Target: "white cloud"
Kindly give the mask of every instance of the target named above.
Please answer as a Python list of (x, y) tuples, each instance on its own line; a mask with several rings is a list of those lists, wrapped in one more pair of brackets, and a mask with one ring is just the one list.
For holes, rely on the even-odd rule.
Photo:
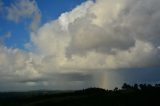
[(68, 29), (68, 25), (71, 23), (73, 23), (76, 19), (81, 18), (86, 16), (87, 13), (88, 15), (88, 11), (91, 7), (92, 5), (93, 7), (93, 2), (89, 0), (87, 1), (86, 2), (81, 4), (81, 5), (76, 7), (76, 8), (69, 12), (62, 13), (60, 17), (59, 16), (59, 21), (60, 23), (63, 27), (62, 28), (67, 30)]
[(122, 9), (125, 8), (124, 5), (126, 1), (127, 0), (96, 0), (96, 1), (95, 5), (91, 8), (90, 12), (94, 14), (96, 18), (92, 20), (94, 24), (95, 24), (102, 27), (107, 23), (113, 23), (111, 22), (115, 20), (116, 18), (116, 21), (118, 17), (119, 18), (118, 16)]
[[(39, 84), (44, 86), (51, 85), (55, 87), (64, 88), (68, 88), (67, 84), (74, 88), (74, 85), (86, 87), (90, 83), (97, 86), (106, 87), (110, 85), (104, 84), (104, 80), (106, 83), (110, 83), (107, 78), (100, 73), (98, 77), (94, 74), (99, 70), (109, 70), (127, 68), (129, 69), (134, 68), (142, 68), (160, 66), (159, 45), (159, 28), (160, 28), (158, 23), (160, 18), (159, 9), (158, 5), (160, 2), (159, 0), (141, 0), (137, 1), (131, 0), (127, 1), (123, 0), (97, 0), (96, 2), (88, 1), (80, 5), (71, 11), (64, 13), (56, 20), (46, 23), (35, 32), (31, 32), (31, 42), (25, 46), (33, 47), (35, 51), (25, 52), (22, 50), (15, 49), (11, 49), (3, 47), (0, 48), (0, 60), (4, 60), (0, 62), (1, 67), (0, 72), (3, 77), (1, 79), (5, 78), (7, 80), (15, 79), (19, 81), (24, 81), (31, 86), (39, 85)], [(32, 11), (28, 12), (27, 10), (25, 13), (25, 17), (34, 13), (36, 9), (31, 8)], [(75, 79), (70, 78), (70, 76), (82, 76), (84, 79), (79, 78)], [(17, 17), (13, 18), (18, 21), (21, 16), (21, 10)], [(90, 79), (85, 79), (85, 75), (91, 76)], [(17, 9), (16, 5), (12, 5), (13, 10)], [(77, 75), (73, 74), (71, 73), (80, 73)], [(56, 74), (59, 77), (55, 77)], [(57, 83), (61, 81), (61, 84)], [(33, 6), (34, 2), (31, 6), (35, 7)], [(133, 6), (130, 4), (134, 4)]]
[[(33, 65), (30, 61), (30, 55), (32, 54), (29, 54), (20, 50), (16, 49), (11, 49), (1, 46), (0, 49), (0, 58), (2, 61), (0, 63), (1, 68), (0, 69), (2, 77), (7, 78), (8, 78), (7, 76), (10, 76), (10, 80), (16, 79), (16, 77), (19, 77), (20, 79), (27, 78), (37, 77), (39, 75), (37, 70), (35, 69)], [(3, 76), (3, 74), (6, 75), (6, 76)]]
[[(126, 21), (124, 19), (128, 18), (128, 13), (124, 14), (125, 8), (127, 2), (121, 1), (122, 2), (112, 1), (97, 1), (94, 5), (91, 1), (84, 3), (73, 10), (69, 12), (63, 16), (63, 15), (57, 20), (46, 24), (41, 28), (39, 30), (36, 34), (32, 34), (32, 41), (37, 47), (42, 54), (48, 55), (52, 55), (55, 64), (59, 67), (69, 67), (69, 69), (73, 69), (77, 68), (77, 70), (82, 69), (87, 69), (106, 68), (104, 69), (113, 68), (119, 68), (138, 67), (142, 67), (158, 65), (158, 59), (159, 61), (158, 52), (155, 43), (156, 39), (152, 41), (147, 41), (148, 37), (144, 37), (146, 33), (142, 34), (138, 34), (140, 30), (131, 30), (137, 27), (134, 25), (135, 21), (132, 25), (132, 19), (139, 21), (138, 15), (133, 14), (131, 18)], [(97, 15), (91, 12), (96, 11), (95, 6), (99, 6), (99, 2), (101, 4), (107, 4), (113, 9), (118, 5), (122, 6), (123, 4), (123, 8), (120, 12), (119, 8), (115, 14), (111, 15), (113, 18), (112, 22), (106, 23), (102, 26), (97, 25), (92, 21), (96, 19), (102, 19), (98, 17), (93, 17)], [(149, 28), (150, 33), (156, 33), (155, 30), (154, 28)], [(144, 22), (145, 26), (150, 26), (147, 21)], [(78, 12), (86, 14), (77, 16)], [(109, 12), (104, 10), (102, 5), (100, 5), (102, 10), (105, 12)], [(158, 38), (157, 34), (155, 34), (153, 38)], [(64, 17), (66, 21), (62, 21), (62, 17)], [(141, 32), (145, 31), (148, 27), (145, 30), (145, 27), (141, 31)], [(131, 12), (133, 8), (129, 8)], [(66, 31), (63, 27), (67, 27)], [(80, 6), (83, 8), (79, 10)], [(147, 60), (153, 60), (152, 62)], [(113, 5), (117, 2), (118, 4)], [(84, 10), (87, 12), (82, 12)], [(67, 21), (67, 26), (65, 25)], [(154, 24), (153, 22), (149, 24)], [(105, 5), (105, 9), (107, 6)], [(151, 18), (151, 22), (153, 21)], [(145, 49), (149, 49), (148, 51)], [(70, 57), (66, 56), (70, 55)], [(144, 12), (147, 14), (149, 13)], [(151, 1), (154, 2), (156, 1)]]
[(13, 5), (12, 3), (10, 7), (7, 7), (7, 12), (8, 10), (7, 16), (8, 20), (16, 22), (18, 22), (23, 19), (26, 18), (31, 19), (32, 21), (29, 27), (31, 28), (29, 29), (36, 30), (38, 27), (40, 22), (41, 16), (41, 14), (35, 1), (36, 0), (22, 0), (18, 1), (18, 0), (13, 3)]
[(125, 28), (118, 26), (109, 25), (102, 27), (97, 26), (93, 24), (92, 23), (91, 21), (84, 19), (80, 20), (78, 20), (70, 26), (70, 30), (72, 38), (70, 44), (70, 45), (68, 48), (68, 50), (71, 54), (75, 52), (75, 53), (79, 53), (89, 51), (94, 50), (98, 52), (111, 52), (115, 49), (125, 50), (129, 49), (129, 48), (134, 46), (135, 42), (135, 40), (131, 35), (130, 37), (129, 32), (127, 32)]
[[(158, 19), (156, 9), (155, 12), (156, 20), (154, 18), (150, 18), (150, 23), (147, 21), (143, 21), (140, 25), (136, 26), (135, 22), (141, 20), (141, 14), (139, 14), (140, 11), (136, 11), (137, 13), (132, 14), (131, 12), (134, 10), (134, 7), (128, 7), (130, 2), (122, 1), (97, 1), (96, 3), (90, 2), (84, 3), (71, 11), (64, 14), (57, 20), (55, 20), (46, 24), (38, 30), (38, 32), (32, 34), (32, 42), (37, 47), (37, 51), (44, 56), (45, 60), (48, 63), (44, 65), (45, 61), (43, 64), (45, 68), (44, 70), (48, 70), (55, 69), (50, 73), (59, 72), (86, 72), (86, 70), (93, 70), (90, 72), (97, 70), (108, 70), (126, 68), (141, 68), (159, 66), (159, 59), (160, 61), (159, 53), (156, 42), (159, 43), (157, 40), (159, 38), (158, 33), (153, 27), (147, 27), (153, 24)], [(106, 6), (108, 2), (111, 10), (115, 11), (115, 4), (123, 7), (116, 7), (118, 8), (114, 14), (110, 14), (109, 11), (105, 11)], [(98, 6), (103, 10), (102, 15), (95, 14), (96, 10), (95, 7)], [(103, 20), (102, 16), (104, 16), (107, 15), (105, 21), (107, 22), (101, 22), (97, 20)], [(146, 36), (147, 33), (143, 33), (146, 29), (148, 33), (152, 33), (152, 36)], [(148, 13), (143, 10), (143, 7), (141, 12), (147, 15)], [(144, 26), (140, 29), (134, 29), (140, 26)], [(150, 42), (149, 37), (155, 38)], [(149, 0), (146, 2), (158, 2)], [(102, 4), (106, 4), (104, 8)], [(138, 7), (141, 8), (141, 5)], [(76, 14), (80, 13), (80, 15)]]

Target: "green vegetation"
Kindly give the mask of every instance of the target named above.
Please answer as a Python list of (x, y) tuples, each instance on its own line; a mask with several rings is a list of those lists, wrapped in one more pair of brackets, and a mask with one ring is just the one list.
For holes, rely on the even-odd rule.
[(90, 88), (77, 91), (69, 91), (65, 92), (55, 91), (42, 91), (24, 92), (16, 92), (4, 93), (0, 93), (0, 106), (159, 106), (160, 104), (160, 84), (153, 85), (139, 84), (141, 85), (135, 84), (132, 86), (125, 83), (122, 87), (121, 89), (116, 88), (113, 90), (106, 90), (99, 88)]

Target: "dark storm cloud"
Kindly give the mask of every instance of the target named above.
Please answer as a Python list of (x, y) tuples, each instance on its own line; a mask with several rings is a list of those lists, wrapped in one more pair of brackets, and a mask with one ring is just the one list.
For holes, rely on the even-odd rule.
[(92, 74), (88, 74), (84, 73), (86, 74), (82, 73), (58, 73), (56, 74), (55, 72), (54, 74), (46, 75), (45, 75), (42, 77), (38, 78), (24, 79), (17, 80), (17, 82), (23, 83), (26, 82), (34, 82), (49, 81), (54, 81), (52, 82), (56, 81), (64, 79), (62, 80), (66, 81), (74, 81), (72, 82), (76, 81), (74, 82), (79, 81), (88, 81), (93, 80), (92, 76), (93, 78)]

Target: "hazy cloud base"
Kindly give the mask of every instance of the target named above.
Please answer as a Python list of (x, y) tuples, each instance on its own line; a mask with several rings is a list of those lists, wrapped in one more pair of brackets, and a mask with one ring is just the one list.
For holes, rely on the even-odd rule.
[[(158, 0), (96, 0), (95, 2), (91, 1), (86, 1), (69, 12), (64, 13), (56, 20), (51, 21), (45, 24), (30, 34), (31, 41), (26, 45), (30, 45), (27, 52), (16, 48), (12, 49), (4, 46), (0, 47), (0, 77), (2, 85), (6, 85), (3, 83), (8, 83), (8, 87), (14, 84), (18, 89), (29, 88), (38, 88), (69, 89), (75, 89), (92, 86), (96, 86), (108, 88), (119, 83), (118, 80), (123, 80), (123, 76), (117, 75), (121, 69), (126, 69), (130, 70), (134, 68), (138, 68), (159, 67), (160, 63), (160, 48), (159, 50), (160, 42), (160, 24), (159, 26), (160, 18), (160, 1)], [(16, 4), (9, 8), (9, 19), (14, 19), (19, 20), (20, 17), (25, 17), (34, 13), (36, 14), (37, 7), (35, 10), (28, 13), (26, 9), (26, 14), (19, 14), (23, 11), (15, 11), (18, 4)], [(17, 17), (10, 17), (14, 12), (18, 13)], [(22, 2), (34, 2), (36, 1), (23, 0)], [(27, 5), (28, 9), (33, 6), (34, 5)], [(111, 72), (115, 74), (108, 74)]]

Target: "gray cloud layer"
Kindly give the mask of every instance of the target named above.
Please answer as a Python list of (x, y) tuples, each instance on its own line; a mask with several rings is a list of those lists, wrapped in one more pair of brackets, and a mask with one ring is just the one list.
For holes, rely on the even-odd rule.
[[(119, 72), (121, 69), (125, 69), (155, 67), (159, 67), (160, 63), (160, 52), (159, 48), (160, 44), (159, 40), (160, 38), (160, 28), (159, 24), (160, 16), (159, 8), (160, 0), (96, 0), (96, 2), (90, 1), (86, 1), (69, 12), (64, 13), (56, 20), (54, 20), (45, 24), (36, 31), (32, 32), (30, 36), (31, 40), (28, 44), (30, 48), (30, 52), (26, 52), (22, 50), (6, 48), (5, 46), (0, 47), (0, 66), (0, 73), (2, 82), (10, 82), (14, 81), (19, 84), (24, 86), (37, 87), (42, 86), (47, 88), (53, 87), (53, 89), (76, 89), (89, 86), (97, 86), (107, 88), (117, 84), (120, 80), (123, 81), (115, 72)], [(30, 5), (25, 4), (21, 7), (30, 6), (33, 11), (26, 11), (22, 16), (21, 11), (17, 11), (17, 5), (25, 3), (24, 2), (15, 4), (9, 10), (9, 11), (18, 13), (17, 17), (13, 17), (9, 19), (19, 20), (20, 17), (25, 16), (32, 15), (37, 12), (33, 1)], [(115, 74), (110, 74), (111, 71)], [(30, 3), (28, 0), (24, 1)], [(103, 72), (108, 74), (104, 75)]]

